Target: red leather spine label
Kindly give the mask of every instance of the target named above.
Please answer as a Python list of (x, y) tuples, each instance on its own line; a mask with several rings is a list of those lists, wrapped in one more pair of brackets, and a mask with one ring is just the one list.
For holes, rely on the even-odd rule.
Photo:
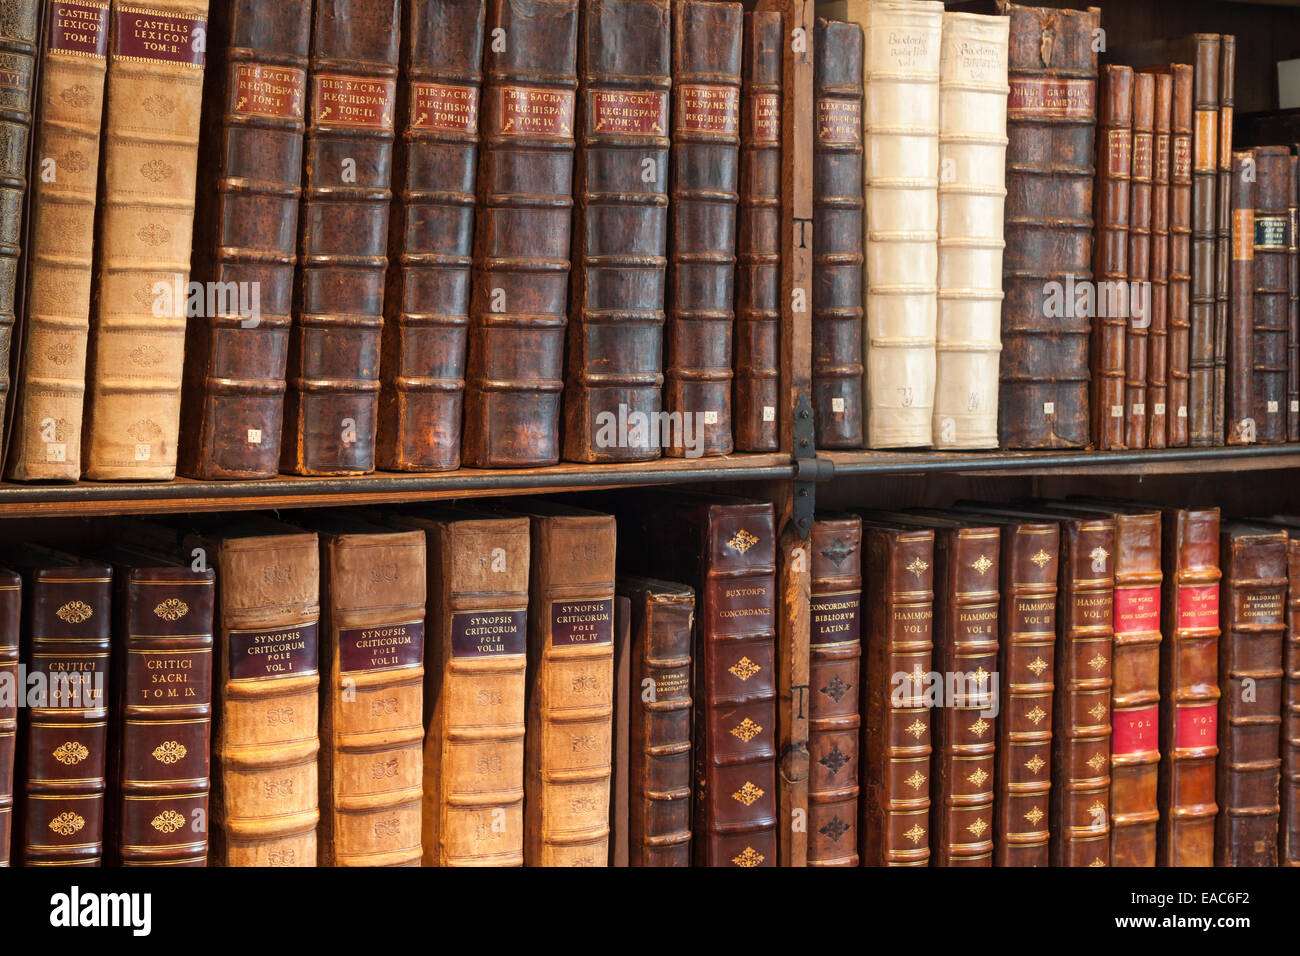
[(736, 135), (739, 130), (739, 113), (740, 91), (736, 87), (693, 84), (680, 87), (681, 107), (677, 112), (675, 128), (683, 132), (697, 132)]
[(1095, 84), (1093, 80), (1041, 77), (1013, 77), (1010, 82), (1008, 102), (1008, 119), (1089, 119), (1095, 117)]
[(857, 145), (861, 138), (861, 103), (836, 99), (824, 98), (817, 102), (818, 111), (816, 128), (819, 141), (828, 145)]
[(526, 632), (527, 610), (477, 610), (454, 613), (452, 619), (452, 657), (457, 658), (468, 658), (524, 654), (526, 650)]
[(1179, 588), (1178, 601), (1178, 628), (1210, 628), (1219, 626), (1219, 584), (1184, 586)]
[(206, 648), (171, 651), (150, 650), (129, 652), (126, 674), (126, 700), (128, 704), (160, 704), (207, 703), (210, 685), (211, 651)]
[[(1169, 134), (1161, 133), (1156, 135), (1154, 143), (1155, 157), (1155, 169), (1162, 170), (1166, 170), (1169, 168), (1170, 156), (1171, 138)], [(1162, 180), (1163, 183), (1168, 180)]]
[(1191, 174), (1191, 163), (1192, 141), (1190, 136), (1180, 135), (1173, 139), (1173, 152), (1172, 181), (1189, 181)]
[(1155, 751), (1158, 746), (1158, 704), (1138, 710), (1113, 713), (1112, 718), (1112, 755), (1117, 756)]
[(780, 139), (780, 108), (781, 98), (779, 93), (758, 93), (752, 99), (752, 126), (754, 141), (761, 143), (778, 143)]
[(1114, 594), (1114, 628), (1117, 635), (1155, 631), (1160, 628), (1160, 587), (1116, 588)]
[(263, 630), (233, 630), (229, 632), (229, 676), (231, 680), (256, 680), (315, 673), (318, 667), (317, 642), (317, 622), (292, 627)]
[(103, 694), (108, 675), (108, 653), (62, 655), (56, 660), (42, 656), (34, 657), (28, 665), (28, 683), (33, 675), (41, 675), (41, 683), (46, 689), (46, 696), (38, 706), (53, 708), (71, 708), (98, 709), (106, 707)]
[(433, 130), (473, 135), (478, 127), (479, 89), (472, 87), (426, 82), (411, 82), (410, 87), (410, 128), (418, 130)]
[(1130, 129), (1111, 129), (1108, 133), (1108, 166), (1110, 174), (1116, 176), (1129, 176), (1131, 171), (1131, 148)]
[(304, 112), (306, 81), (306, 72), (300, 69), (252, 63), (241, 63), (237, 66), (234, 92), (235, 102), (232, 112), (244, 116), (259, 116), (277, 119), (302, 119)]
[(1175, 746), (1180, 749), (1201, 748), (1217, 745), (1217, 703), (1177, 707), (1175, 722)]
[(552, 604), (551, 642), (553, 647), (584, 645), (608, 644), (612, 642), (613, 630), (613, 599), (598, 601), (557, 601)]
[(423, 662), (424, 639), (424, 621), (349, 629), (340, 629), (338, 638), (339, 670), (344, 673), (379, 671), (419, 666)]
[(1153, 174), (1153, 136), (1149, 133), (1134, 134), (1132, 148), (1133, 153), (1132, 164), (1132, 173), (1135, 178), (1142, 179), (1151, 179)]
[(51, 4), (49, 11), (48, 49), (54, 51), (101, 58), (106, 55), (108, 43), (108, 4), (89, 4), (66, 0)]
[(822, 645), (852, 642), (860, 639), (860, 617), (859, 613), (860, 591), (854, 591), (814, 595), (811, 599), (811, 627), (810, 642), (815, 645)]
[(317, 126), (353, 129), (390, 131), (393, 127), (393, 104), (395, 99), (396, 81), (392, 79), (378, 79), (337, 74), (320, 74), (315, 77), (313, 121)]
[(667, 91), (637, 91), (589, 90), (588, 115), (591, 134), (662, 136), (667, 136), (669, 108), (669, 99)]
[(204, 64), (207, 39), (207, 18), (189, 16), (180, 12), (166, 14), (124, 6), (116, 8), (114, 56), (119, 59), (179, 64), (201, 68)]
[(573, 91), (517, 86), (503, 86), (498, 88), (500, 99), (500, 113), (501, 133), (505, 135), (528, 137), (571, 137), (573, 129), (574, 97)]

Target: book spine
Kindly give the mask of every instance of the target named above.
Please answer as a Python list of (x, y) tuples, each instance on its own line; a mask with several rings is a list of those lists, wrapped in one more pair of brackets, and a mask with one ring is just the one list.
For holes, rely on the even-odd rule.
[(1001, 631), (998, 662), (1001, 700), (997, 725), (996, 787), (994, 813), (995, 863), (1000, 866), (1049, 866), (1052, 724), (1060, 526), (1054, 523), (1014, 524), (1002, 529)]
[(1232, 317), (1230, 284), (1232, 228), (1229, 181), (1232, 166), (1235, 72), (1235, 36), (1225, 33), (1219, 39), (1217, 141), (1217, 162), (1215, 190), (1215, 250), (1214, 273), (1215, 297), (1214, 326), (1214, 445), (1225, 444), (1224, 415), (1226, 395), (1227, 344)]
[(1160, 768), (1157, 796), (1162, 815), (1157, 833), (1157, 866), (1213, 866), (1216, 804), (1214, 786), (1217, 749), (1219, 602), (1219, 512), (1215, 509), (1201, 511), (1173, 510), (1164, 511), (1164, 564), (1166, 575), (1162, 602), (1165, 634), (1169, 635), (1169, 646), (1160, 663)]
[(250, 0), (215, 5), (209, 43), (214, 53), (205, 80), (206, 109), (199, 140), (199, 170), (192, 277), (196, 283), (213, 284), (212, 309), (207, 304), (187, 319), (179, 472), (202, 479), (271, 478), (278, 472), (298, 225), (310, 26), (310, 3), (263, 4)]
[(815, 521), (811, 534), (812, 560), (811, 565), (809, 702), (809, 866), (858, 866), (859, 733), (861, 725), (858, 688), (862, 654), (860, 601), (862, 588), (861, 561), (862, 524), (860, 518)]
[[(573, 258), (564, 420), (564, 458), (581, 462), (641, 461), (659, 458), (661, 435), (657, 427), (635, 427), (635, 421), (658, 422), (661, 409), (662, 364), (668, 213), (667, 181), (670, 126), (671, 14), (670, 0), (634, 0), (624, 3), (583, 0), (579, 32), (579, 78)], [(631, 427), (614, 442), (606, 425), (620, 420)]]
[(318, 858), (320, 866), (387, 866), (420, 865), (421, 828), (425, 590), (425, 536), (420, 530), (402, 533), (322, 535), (321, 578), (328, 593), (320, 667), (329, 675), (322, 706), (320, 733), (324, 755), (319, 763), (320, 825)]
[(1225, 598), (1221, 603), (1221, 638), (1219, 648), (1219, 677), (1222, 690), (1218, 718), (1219, 759), (1216, 794), (1220, 811), (1216, 821), (1215, 866), (1277, 866), (1278, 858), (1279, 776), (1286, 590), (1287, 586), (1286, 532), (1264, 533), (1225, 527), (1221, 537)]
[(1133, 144), (1132, 128), (1134, 75), (1130, 66), (1108, 65), (1101, 68), (1099, 91), (1101, 106), (1099, 119), (1096, 200), (1097, 227), (1094, 266), (1099, 301), (1093, 329), (1093, 441), (1099, 449), (1125, 449), (1125, 340), (1127, 305), (1127, 272)]
[(1287, 327), (1286, 442), (1300, 442), (1300, 158), (1293, 154), (1289, 161), (1287, 192), (1288, 212), (1288, 294)]
[(1199, 446), (1215, 445), (1214, 350), (1216, 296), (1215, 267), (1217, 215), (1215, 199), (1217, 171), (1219, 35), (1196, 34), (1193, 73), (1192, 201), (1191, 278), (1189, 348), (1189, 444)]
[(1145, 401), (1147, 418), (1146, 446), (1152, 448), (1169, 447), (1169, 378), (1170, 232), (1172, 75), (1166, 73), (1154, 73), (1153, 151), (1154, 155), (1151, 196), (1150, 321), (1147, 344), (1146, 393)]
[(215, 572), (173, 568), (120, 568), (117, 575), (119, 635), (115, 641), (112, 786), (106, 838), (112, 862), (125, 866), (201, 866), (206, 865), (210, 775), (210, 730), (212, 710), (212, 663)]
[(814, 212), (813, 229), (814, 277), (812, 296), (812, 397), (817, 448), (857, 448), (863, 445), (862, 415), (863, 227), (863, 139), (862, 135), (863, 65), (863, 35), (859, 24), (818, 20), (814, 42), (815, 124), (813, 183)]
[(744, 14), (742, 66), (742, 130), (736, 255), (733, 408), (735, 451), (766, 452), (778, 449), (778, 405), (780, 308), (781, 88), (783, 37), (781, 13), (775, 11), (755, 11)]
[(302, 475), (365, 474), (374, 470), (381, 331), (383, 321), (400, 31), (400, 0), (338, 0), (316, 4), (312, 39), (309, 116), (305, 137), (294, 314), (289, 343), (281, 471)]
[(1290, 210), (1289, 187), (1291, 158), (1289, 148), (1263, 146), (1255, 150), (1254, 278), (1252, 384), (1252, 411), (1257, 441), (1262, 444), (1278, 444), (1287, 441), (1287, 347), (1290, 299), (1289, 230)]
[[(113, 0), (103, 127), (101, 196), (96, 239), (96, 277), (87, 365), (87, 398), (83, 431), (83, 476), (95, 480), (170, 480), (175, 477), (197, 161), (209, 0)], [(160, 44), (150, 39), (158, 21), (165, 22), (175, 42)]]
[[(40, 89), (32, 154), (38, 163), (54, 162), (55, 177), (36, 176), (30, 187), (26, 296), (22, 353), (15, 393), (13, 457), (8, 476), (16, 480), (77, 480), (81, 470), (81, 437), (93, 259), (94, 230), (109, 23), (109, 0), (53, 0), (46, 5), (47, 33), (40, 66)], [(5, 212), (6, 225), (19, 221)]]
[(1283, 658), (1284, 674), (1283, 721), (1281, 739), (1282, 768), (1279, 792), (1280, 813), (1279, 864), (1286, 866), (1300, 866), (1300, 539), (1289, 537), (1287, 548), (1288, 572), (1288, 595), (1286, 640)]
[[(674, 5), (673, 44), (673, 128), (671, 158), (669, 264), (664, 406), (667, 413), (696, 416), (698, 451), (705, 456), (727, 455), (734, 451), (731, 398), (739, 154), (741, 121), (742, 12), (740, 4), (685, 0)], [(687, 449), (683, 446), (664, 449), (668, 457), (684, 457)]]
[(1254, 398), (1255, 298), (1254, 294), (1255, 252), (1255, 197), (1257, 176), (1253, 174), (1257, 167), (1253, 150), (1234, 153), (1234, 167), (1230, 182), (1233, 223), (1232, 288), (1234, 319), (1228, 344), (1229, 366), (1226, 384), (1227, 445), (1253, 444), (1257, 439)]
[(1193, 136), (1193, 73), (1191, 65), (1175, 64), (1170, 67), (1172, 79), (1171, 155), (1169, 204), (1170, 230), (1168, 343), (1169, 393), (1167, 412), (1169, 416), (1169, 447), (1183, 447), (1189, 444), (1191, 289), (1192, 209), (1193, 191), (1192, 178)]
[(1155, 80), (1151, 74), (1135, 72), (1133, 80), (1132, 147), (1127, 268), (1126, 309), (1121, 312), (1128, 318), (1125, 333), (1125, 409), (1124, 424), (1125, 446), (1134, 449), (1145, 448), (1148, 424), (1147, 375), (1149, 336), (1153, 313), (1151, 271), (1153, 196)]
[[(13, 821), (15, 770), (17, 750), (18, 704), (16, 694), (0, 701), (0, 867), (8, 867), (10, 863)], [(18, 688), (22, 581), (20, 576), (6, 569), (0, 569), (0, 680), (13, 687)]]

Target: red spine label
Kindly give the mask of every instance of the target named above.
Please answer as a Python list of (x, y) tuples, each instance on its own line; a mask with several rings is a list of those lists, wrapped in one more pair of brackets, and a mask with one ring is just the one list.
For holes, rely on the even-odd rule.
[(1219, 621), (1219, 585), (1215, 583), (1209, 585), (1183, 586), (1178, 589), (1178, 625), (1179, 629), (1192, 628), (1217, 628)]
[(1185, 183), (1190, 182), (1191, 172), (1191, 159), (1192, 149), (1191, 136), (1185, 134), (1176, 136), (1173, 141), (1173, 160), (1171, 176), (1172, 181), (1176, 183)]
[(478, 118), (479, 90), (474, 87), (418, 82), (410, 84), (410, 108), (409, 125), (411, 129), (441, 131), (472, 135), (478, 131)]
[(102, 58), (106, 55), (108, 43), (108, 4), (89, 3), (78, 0), (51, 3), (48, 13), (49, 20), (48, 47), (50, 51)]
[(1110, 129), (1107, 136), (1108, 158), (1108, 172), (1113, 176), (1125, 177), (1130, 175), (1131, 165), (1131, 150), (1130, 131), (1126, 129)]
[(697, 132), (738, 135), (740, 91), (736, 87), (709, 85), (685, 85), (679, 88), (679, 107), (676, 112), (675, 123), (677, 130), (684, 132)]
[(857, 145), (861, 139), (861, 106), (860, 102), (835, 99), (822, 99), (817, 103), (817, 135), (821, 142), (830, 145)]
[(1154, 177), (1162, 182), (1168, 182), (1169, 178), (1170, 144), (1170, 136), (1164, 133), (1156, 135), (1155, 144), (1155, 168)]
[(662, 137), (667, 136), (669, 100), (667, 91), (625, 91), (591, 90), (588, 97), (588, 125), (590, 134), (625, 135), (638, 135)]
[(1008, 119), (1093, 119), (1095, 115), (1095, 81), (1091, 80), (1036, 77), (1013, 77), (1010, 81), (1008, 104)]
[(517, 86), (498, 87), (501, 132), (512, 136), (533, 137), (571, 137), (573, 132), (574, 96), (573, 91)]
[(553, 602), (552, 609), (551, 643), (553, 647), (583, 645), (608, 644), (612, 642), (613, 630), (613, 600), (577, 601)]
[(1149, 752), (1158, 750), (1158, 705), (1154, 705), (1138, 710), (1112, 713), (1112, 754), (1116, 756)]
[(424, 624), (422, 620), (397, 624), (339, 630), (338, 639), (339, 671), (345, 673), (366, 672), (416, 667), (422, 665), (424, 654)]
[(393, 105), (397, 81), (390, 79), (377, 79), (334, 74), (320, 74), (315, 77), (313, 121), (317, 126), (327, 127), (392, 131), (393, 126)]
[(1117, 635), (1158, 631), (1160, 627), (1160, 587), (1146, 587), (1114, 588), (1114, 629)]
[(317, 621), (293, 627), (263, 630), (233, 630), (229, 632), (229, 680), (257, 680), (317, 673), (318, 666), (317, 645)]
[(859, 591), (814, 595), (811, 600), (811, 643), (817, 645), (848, 643), (860, 640)]
[(1215, 746), (1217, 742), (1217, 720), (1218, 704), (1212, 703), (1203, 705), (1181, 706), (1176, 709), (1175, 722), (1175, 746), (1181, 749), (1199, 748)]
[(780, 112), (781, 98), (779, 93), (760, 93), (753, 96), (752, 101), (751, 127), (753, 139), (759, 143), (774, 144), (780, 141)]
[(163, 13), (124, 6), (116, 8), (114, 54), (115, 58), (181, 65), (202, 68), (204, 64), (207, 39), (207, 19), (179, 12)]
[(1148, 133), (1134, 134), (1133, 147), (1132, 174), (1134, 178), (1141, 180), (1152, 179), (1153, 143), (1152, 135)]
[(296, 120), (303, 119), (306, 87), (306, 72), (300, 69), (248, 63), (239, 63), (236, 69), (233, 112), (240, 115)]
[(526, 647), (526, 632), (527, 612), (523, 610), (484, 610), (454, 613), (451, 624), (452, 656), (456, 658), (466, 658), (524, 654)]
[(186, 704), (195, 705), (208, 703), (212, 654), (209, 648), (164, 651), (150, 650), (130, 653), (126, 674), (126, 704)]

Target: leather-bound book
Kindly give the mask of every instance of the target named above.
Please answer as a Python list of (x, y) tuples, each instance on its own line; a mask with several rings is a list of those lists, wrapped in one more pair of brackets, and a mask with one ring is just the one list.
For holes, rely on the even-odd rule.
[(862, 588), (861, 550), (862, 520), (855, 516), (826, 516), (814, 522), (811, 534), (811, 571), (809, 697), (809, 750), (810, 768), (808, 805), (809, 866), (858, 866), (858, 843), (860, 692), (862, 646), (860, 601)]
[(1288, 181), (1289, 242), (1288, 249), (1288, 302), (1286, 440), (1291, 443), (1300, 442), (1300, 157), (1294, 154), (1290, 157)]
[[(673, 125), (671, 159), (668, 304), (663, 405), (668, 414), (694, 415), (697, 433), (694, 453), (710, 456), (730, 454), (733, 449), (731, 407), (738, 168), (741, 121), (742, 10), (740, 4), (682, 0), (673, 6)], [(665, 448), (668, 457), (685, 457), (685, 443)]]
[[(1263, 146), (1255, 149), (1253, 305), (1252, 410), (1257, 441), (1262, 444), (1284, 443), (1287, 439), (1287, 362), (1290, 298), (1289, 234), (1290, 230), (1290, 149), (1284, 146)], [(1233, 314), (1233, 322), (1242, 321), (1244, 316)]]
[(611, 775), (609, 813), (608, 866), (613, 867), (628, 867), (629, 781), (628, 773), (629, 767), (630, 670), (628, 647), (630, 636), (630, 601), (624, 596), (616, 594), (614, 605), (613, 709), (611, 739)]
[(175, 477), (198, 148), (209, 0), (113, 0), (103, 122), (102, 169), (96, 232), (95, 281), (87, 362), (87, 390), (82, 441), (83, 477), (96, 480), (170, 480)]
[(1214, 858), (1215, 800), (1215, 769), (1218, 752), (1217, 717), (1219, 705), (1218, 662), (1219, 616), (1219, 509), (1202, 509), (1165, 509), (1162, 515), (1164, 587), (1162, 598), (1163, 630), (1168, 642), (1160, 661), (1160, 754), (1158, 797), (1161, 815), (1157, 833), (1157, 864), (1161, 866), (1212, 866)]
[(1232, 232), (1230, 175), (1232, 167), (1236, 37), (1228, 33), (1219, 37), (1217, 144), (1215, 196), (1215, 290), (1214, 345), (1214, 445), (1224, 445), (1225, 390), (1229, 325), (1233, 321), (1230, 298), (1231, 238)]
[(1169, 442), (1169, 303), (1170, 221), (1171, 133), (1173, 79), (1169, 72), (1154, 72), (1153, 125), (1153, 157), (1151, 193), (1150, 322), (1147, 339), (1146, 391), (1145, 400), (1146, 422), (1145, 445), (1151, 448), (1166, 448)]
[(311, 11), (308, 1), (268, 4), (247, 0), (214, 4), (208, 46), (212, 52), (205, 79), (205, 111), (199, 139), (199, 166), (192, 279), (234, 291), (187, 319), (178, 470), (186, 476), (208, 479), (272, 478), (278, 471), (298, 224)]
[(99, 866), (101, 861), (107, 759), (110, 674), (111, 594), (112, 569), (108, 565), (33, 545), (24, 545), (21, 554), (9, 554), (5, 562), (23, 575), (22, 658), (30, 676), (41, 675), (44, 693), (21, 709), (16, 773), (23, 786), (17, 797), (13, 833), (14, 861), (23, 865)]
[(780, 244), (782, 61), (783, 40), (782, 17), (778, 10), (745, 12), (743, 33), (740, 180), (736, 246), (733, 411), (734, 446), (738, 452), (776, 452), (778, 445), (779, 336), (781, 311)]
[(938, 276), (936, 344), (936, 388), (932, 431), (934, 447), (949, 449), (996, 448), (997, 444), (998, 366), (1001, 347), (1002, 275), (1004, 232), (1008, 36), (1009, 18), (945, 12), (942, 27), (939, 151), (941, 168), (948, 172), (939, 181)]
[[(659, 458), (661, 437), (654, 424), (661, 409), (662, 363), (668, 217), (668, 169), (671, 69), (671, 9), (669, 0), (584, 0), (580, 7), (576, 125), (578, 140), (574, 189), (573, 254), (564, 403), (564, 458), (581, 462), (641, 461)], [(615, 433), (619, 421), (627, 426), (625, 435)]]
[(1101, 68), (1099, 87), (1099, 122), (1097, 142), (1096, 225), (1094, 272), (1097, 284), (1092, 351), (1092, 379), (1093, 441), (1099, 449), (1124, 449), (1125, 445), (1125, 341), (1127, 306), (1127, 267), (1129, 244), (1130, 196), (1133, 146), (1132, 131), (1134, 74), (1129, 66), (1107, 64)]
[(489, 43), (486, 51), (474, 249), (462, 449), (462, 464), (478, 467), (524, 467), (557, 463), (560, 456), (560, 415), (570, 254), (578, 13), (578, 0), (490, 0), (485, 20), (489, 38), (499, 29), (506, 43)]
[(608, 852), (613, 692), (613, 630), (615, 523), (613, 516), (541, 500), (521, 506), (529, 513), (531, 554), (526, 696), (524, 863), (529, 866), (608, 866)]
[[(18, 718), (17, 697), (13, 696), (0, 701), (0, 867), (10, 866), (14, 795), (16, 746)], [(0, 567), (0, 681), (10, 682), (10, 686), (18, 687), (22, 576)]]
[(1126, 317), (1125, 342), (1125, 388), (1124, 443), (1127, 448), (1138, 449), (1146, 447), (1148, 407), (1146, 394), (1149, 336), (1153, 315), (1153, 303), (1151, 297), (1151, 260), (1153, 207), (1155, 79), (1151, 74), (1138, 72), (1133, 75), (1133, 95), (1127, 272), (1127, 308), (1120, 313)]
[(409, 0), (403, 5), (401, 71), (396, 116), (399, 133), (394, 149), (393, 198), (389, 221), (389, 266), (384, 301), (376, 462), (381, 470), (428, 471), (455, 469), (459, 463), (470, 289), (484, 33), (485, 0)]
[[(1010, 16), (1006, 237), (999, 399), (999, 441), (1003, 448), (1083, 447), (1089, 443), (1089, 347), (1092, 319), (1066, 307), (1062, 291), (1080, 281), (1091, 281), (1097, 61), (1092, 38), (1101, 21), (1098, 8), (1077, 11), (1030, 7), (998, 0), (998, 12)], [(1055, 288), (1057, 309), (1047, 297)]]
[[(33, 155), (54, 160), (55, 178), (37, 175), (30, 184), (29, 215), (22, 350), (15, 384), (10, 479), (75, 481), (81, 472), (81, 436), (93, 258), (94, 229), (105, 74), (109, 34), (109, 0), (58, 0), (47, 7), (46, 37), (41, 58)], [(6, 210), (5, 226), (19, 222)], [(0, 273), (11, 264), (1, 257)]]
[(813, 184), (814, 213), (813, 230), (814, 274), (812, 296), (812, 400), (817, 448), (861, 448), (863, 441), (862, 415), (863, 223), (863, 139), (862, 135), (863, 35), (859, 24), (818, 19), (814, 41), (815, 125)]
[(305, 475), (363, 474), (374, 470), (381, 338), (385, 293), (400, 30), (400, 0), (328, 0), (314, 6), (298, 249), (280, 467), (286, 473)]
[(1171, 150), (1169, 207), (1170, 256), (1169, 261), (1168, 366), (1169, 396), (1167, 404), (1169, 447), (1183, 447), (1189, 444), (1191, 265), (1192, 232), (1193, 80), (1193, 68), (1186, 64), (1173, 64), (1169, 68), (1172, 79)]
[(424, 866), (522, 866), (523, 860), (524, 687), (528, 597), (529, 519), (497, 516), (459, 509), (440, 509), (393, 517), (394, 523), (423, 529), (427, 535), (428, 596), (424, 702), (425, 726), (422, 841)]
[[(860, 775), (862, 789), (858, 833), (862, 864), (868, 866), (908, 865), (927, 866), (931, 856), (930, 821), (931, 734), (932, 722), (923, 687), (910, 682), (903, 684), (904, 694), (895, 695), (894, 674), (931, 673), (934, 599), (934, 531), (883, 522), (868, 513), (863, 522), (862, 597), (865, 662), (858, 675), (858, 699), (862, 719)], [(848, 693), (850, 688), (829, 684), (813, 693)]]
[(695, 593), (689, 586), (629, 575), (619, 575), (616, 584), (620, 599), (629, 602), (629, 731), (627, 772), (629, 781), (628, 866), (689, 866), (691, 860), (692, 640), (695, 606)]
[(1229, 367), (1226, 382), (1226, 443), (1230, 445), (1252, 444), (1256, 441), (1254, 369), (1255, 327), (1254, 315), (1255, 303), (1255, 198), (1258, 176), (1250, 174), (1257, 169), (1254, 151), (1241, 151), (1233, 155), (1233, 174), (1230, 181), (1233, 223), (1232, 266), (1232, 320), (1228, 344)]
[(419, 530), (396, 531), (356, 518), (327, 513), (304, 520), (319, 532), (322, 605), (320, 655), (323, 689), (321, 704), (319, 779), (320, 817), (317, 860), (320, 866), (419, 866), (421, 858), (421, 837), (425, 592), (425, 534)]
[(1193, 64), (1194, 132), (1193, 136), (1191, 282), (1189, 362), (1189, 444), (1199, 446), (1216, 445), (1215, 414), (1214, 347), (1216, 296), (1215, 267), (1217, 209), (1215, 202), (1217, 171), (1218, 81), (1220, 36), (1213, 34), (1195, 34), (1180, 52)]
[(108, 777), (110, 798), (105, 811), (105, 843), (107, 863), (125, 866), (204, 866), (207, 860), (212, 708), (212, 666), (215, 572), (212, 568), (199, 571), (169, 555), (165, 557), (119, 547), (102, 555), (113, 567), (114, 587), (111, 727)]
[(1222, 634), (1219, 644), (1219, 680), (1222, 692), (1218, 720), (1217, 819), (1214, 862), (1216, 866), (1277, 866), (1278, 860), (1280, 737), (1282, 718), (1283, 650), (1288, 579), (1287, 574), (1288, 535), (1285, 530), (1231, 523), (1222, 527), (1220, 556), (1223, 572), (1223, 597), (1220, 614)]
[(1279, 816), (1278, 863), (1283, 866), (1300, 866), (1300, 518), (1292, 516), (1276, 516), (1265, 523), (1287, 530), (1287, 576), (1288, 580), (1285, 643), (1282, 657), (1283, 669), (1281, 747), (1281, 773), (1279, 785)]

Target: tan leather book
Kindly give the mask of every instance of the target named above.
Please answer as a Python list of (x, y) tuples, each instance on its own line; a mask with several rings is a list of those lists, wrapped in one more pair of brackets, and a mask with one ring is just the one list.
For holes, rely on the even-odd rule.
[(27, 251), (27, 283), (21, 359), (15, 389), (12, 447), (8, 475), (13, 480), (77, 480), (81, 471), (81, 438), (101, 128), (109, 30), (109, 0), (52, 0), (47, 9), (47, 32), (43, 49), (33, 154), (39, 167), (52, 161), (54, 176), (36, 175), (30, 184), (29, 212), (31, 221)]
[(82, 452), (84, 477), (97, 480), (170, 480), (175, 477), (198, 142), (207, 31), (208, 0), (114, 0), (105, 97), (100, 210), (96, 243), (98, 252), (87, 367), (87, 394)]
[(1279, 866), (1300, 867), (1300, 516), (1273, 516), (1265, 523), (1270, 526), (1283, 528), (1288, 532), (1287, 553), (1287, 570), (1288, 584), (1285, 640), (1283, 652), (1283, 669), (1281, 751), (1282, 766), (1279, 787), (1279, 824), (1278, 857)]
[(1193, 87), (1193, 68), (1187, 64), (1174, 64), (1169, 67), (1172, 83), (1170, 190), (1169, 200), (1170, 232), (1168, 345), (1169, 393), (1167, 413), (1169, 417), (1169, 447), (1186, 447), (1189, 439), (1191, 300), (1191, 280), (1193, 233)]
[(1149, 410), (1147, 400), (1147, 377), (1149, 334), (1152, 323), (1151, 266), (1154, 162), (1155, 77), (1148, 73), (1138, 72), (1133, 75), (1132, 133), (1131, 144), (1132, 152), (1129, 197), (1129, 221), (1127, 267), (1128, 284), (1123, 315), (1126, 319), (1124, 377), (1124, 442), (1128, 449), (1146, 448)]
[(1092, 440), (1098, 449), (1125, 449), (1124, 404), (1128, 237), (1132, 151), (1133, 70), (1128, 66), (1108, 64), (1101, 68), (1098, 90), (1100, 104), (1097, 143), (1097, 177), (1095, 193), (1096, 236), (1093, 269), (1097, 283), (1094, 297), (1095, 311), (1092, 342)]
[(940, 88), (936, 381), (932, 444), (943, 449), (996, 448), (998, 443), (997, 422), (1002, 300), (1003, 220), (1006, 195), (1006, 175), (1009, 18), (949, 12), (943, 16)]
[(1151, 318), (1147, 344), (1146, 395), (1145, 399), (1147, 419), (1146, 447), (1163, 448), (1169, 446), (1169, 383), (1170, 245), (1170, 211), (1172, 142), (1173, 76), (1168, 72), (1154, 72), (1153, 155), (1151, 201), (1150, 312)]

